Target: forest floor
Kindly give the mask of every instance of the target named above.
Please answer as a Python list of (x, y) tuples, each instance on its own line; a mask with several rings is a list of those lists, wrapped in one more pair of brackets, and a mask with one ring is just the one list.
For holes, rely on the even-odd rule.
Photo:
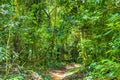
[(66, 77), (68, 77), (74, 74), (80, 70), (78, 69), (82, 66), (78, 64), (70, 64), (65, 66), (63, 67), (65, 68), (59, 69), (51, 69), (49, 72), (49, 74), (53, 80), (67, 80)]

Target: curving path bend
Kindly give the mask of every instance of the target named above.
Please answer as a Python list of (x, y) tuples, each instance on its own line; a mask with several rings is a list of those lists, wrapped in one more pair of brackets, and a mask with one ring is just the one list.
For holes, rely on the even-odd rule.
[(59, 70), (52, 70), (49, 72), (50, 76), (54, 79), (52, 80), (66, 80), (65, 77), (69, 76), (77, 72), (73, 71), (75, 72), (67, 72), (67, 70), (80, 67), (80, 65), (76, 64), (71, 64), (66, 66), (64, 67), (66, 68)]

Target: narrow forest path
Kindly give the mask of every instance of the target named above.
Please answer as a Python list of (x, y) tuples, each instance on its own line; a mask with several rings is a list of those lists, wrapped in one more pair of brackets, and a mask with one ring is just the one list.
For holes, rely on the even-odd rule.
[(49, 72), (49, 74), (53, 80), (67, 80), (65, 78), (72, 75), (78, 71), (72, 71), (68, 72), (68, 70), (78, 68), (81, 66), (77, 64), (71, 64), (66, 66), (62, 69), (58, 69), (60, 70), (56, 69), (54, 71), (54, 69)]

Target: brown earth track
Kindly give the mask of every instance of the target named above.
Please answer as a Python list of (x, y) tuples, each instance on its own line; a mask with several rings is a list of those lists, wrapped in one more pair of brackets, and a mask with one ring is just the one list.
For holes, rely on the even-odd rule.
[(65, 77), (69, 76), (75, 73), (76, 72), (65, 72), (69, 69), (71, 69), (80, 67), (80, 65), (75, 64), (71, 64), (66, 66), (64, 67), (66, 68), (58, 70), (54, 69), (56, 70), (52, 69), (49, 73), (49, 74), (53, 80), (66, 80)]

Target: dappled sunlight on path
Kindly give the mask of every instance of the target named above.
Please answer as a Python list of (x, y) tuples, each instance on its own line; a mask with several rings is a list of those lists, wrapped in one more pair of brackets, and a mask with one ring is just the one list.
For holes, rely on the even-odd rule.
[(76, 64), (71, 64), (66, 66), (65, 65), (65, 69), (57, 70), (51, 70), (49, 73), (52, 78), (54, 79), (52, 80), (66, 80), (65, 77), (69, 76), (77, 72), (75, 71), (71, 72), (67, 72), (67, 70), (80, 67), (80, 65)]

